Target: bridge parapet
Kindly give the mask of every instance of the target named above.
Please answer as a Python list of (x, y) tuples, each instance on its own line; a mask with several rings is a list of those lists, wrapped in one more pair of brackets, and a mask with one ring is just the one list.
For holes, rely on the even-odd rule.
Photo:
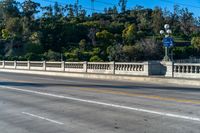
[(145, 62), (136, 63), (132, 62), (63, 62), (65, 61), (59, 62), (35, 61), (0, 61), (0, 68), (5, 69), (10, 69), (27, 70), (48, 71), (68, 72), (83, 73), (107, 74), (124, 75), (146, 76), (155, 75), (161, 75), (167, 77), (188, 78), (200, 78), (200, 64), (196, 63), (184, 63), (162, 62), (157, 61)]
[(191, 78), (200, 78), (200, 64), (198, 63), (175, 63), (174, 66), (173, 70), (174, 74), (174, 77), (178, 77)]
[(55, 71), (74, 72), (95, 73), (104, 74), (109, 74), (128, 75), (135, 75), (148, 76), (149, 74), (149, 63), (147, 62), (136, 63), (130, 62), (125, 63), (121, 62), (56, 62), (36, 61), (0, 61), (0, 68), (16, 69), (31, 70), (51, 71)]

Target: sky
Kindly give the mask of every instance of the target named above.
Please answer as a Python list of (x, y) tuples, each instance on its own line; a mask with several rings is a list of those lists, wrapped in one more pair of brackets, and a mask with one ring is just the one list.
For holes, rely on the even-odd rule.
[[(173, 5), (175, 4), (180, 5), (180, 7), (186, 8), (186, 6), (189, 10), (190, 11), (194, 13), (194, 16), (199, 17), (200, 17), (200, 0), (128, 0), (127, 6), (128, 8), (132, 8), (137, 5), (144, 6), (142, 7), (149, 8), (155, 8), (153, 7), (158, 6), (164, 8), (165, 8), (172, 11), (173, 9)], [(118, 1), (120, 0), (93, 0), (97, 2), (94, 3), (94, 8), (98, 11), (104, 10), (105, 7), (110, 7), (114, 5), (118, 5)], [(32, 0), (39, 3), (44, 6), (46, 5), (53, 4), (52, 1), (56, 1), (61, 4), (65, 4), (63, 3), (70, 4), (74, 4), (76, 0)], [(83, 6), (84, 7), (88, 8), (88, 11), (86, 12), (90, 13), (91, 11), (91, 0), (79, 0), (79, 4)], [(18, 1), (22, 2), (25, 0), (19, 0)], [(47, 2), (50, 1), (52, 2)]]

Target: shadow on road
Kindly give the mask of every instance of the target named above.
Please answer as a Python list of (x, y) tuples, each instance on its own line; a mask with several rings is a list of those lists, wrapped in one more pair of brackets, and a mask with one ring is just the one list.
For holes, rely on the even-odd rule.
[(80, 87), (89, 88), (99, 88), (107, 89), (105, 88), (116, 89), (121, 89), (138, 90), (149, 90), (147, 89), (156, 90), (167, 90), (182, 91), (187, 92), (185, 91), (192, 92), (190, 91), (196, 92), (200, 92), (200, 88), (184, 87), (174, 87), (170, 86), (152, 85), (140, 85), (136, 84), (128, 85), (103, 85), (99, 83), (95, 84), (90, 84), (74, 83), (76, 84), (68, 83), (38, 83), (20, 82), (0, 82), (0, 85), (5, 86), (12, 86), (33, 87), (77, 87), (82, 88)]

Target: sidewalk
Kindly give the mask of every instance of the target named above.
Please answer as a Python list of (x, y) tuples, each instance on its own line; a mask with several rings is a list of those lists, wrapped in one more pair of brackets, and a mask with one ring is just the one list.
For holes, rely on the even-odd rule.
[(136, 82), (158, 84), (169, 84), (174, 85), (189, 86), (200, 87), (200, 81), (199, 79), (195, 79), (177, 78), (168, 78), (161, 76), (152, 76), (148, 77), (142, 76), (136, 76), (118, 75), (98, 74), (86, 73), (76, 73), (62, 72), (44, 71), (34, 71), (24, 70), (6, 69), (0, 69), (0, 72), (4, 72), (19, 73), (26, 74), (41, 75), (52, 76), (69, 77), (85, 78), (92, 79), (109, 80), (128, 81), (128, 82), (132, 81)]

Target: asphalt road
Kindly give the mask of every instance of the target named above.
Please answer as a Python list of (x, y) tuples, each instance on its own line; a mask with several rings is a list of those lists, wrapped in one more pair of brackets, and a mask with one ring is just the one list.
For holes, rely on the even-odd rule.
[(110, 81), (97, 80), (74, 78), (67, 78), (29, 75), (4, 73), (0, 73), (0, 132), (3, 133), (200, 133), (200, 88), (166, 85), (156, 85), (145, 83)]

